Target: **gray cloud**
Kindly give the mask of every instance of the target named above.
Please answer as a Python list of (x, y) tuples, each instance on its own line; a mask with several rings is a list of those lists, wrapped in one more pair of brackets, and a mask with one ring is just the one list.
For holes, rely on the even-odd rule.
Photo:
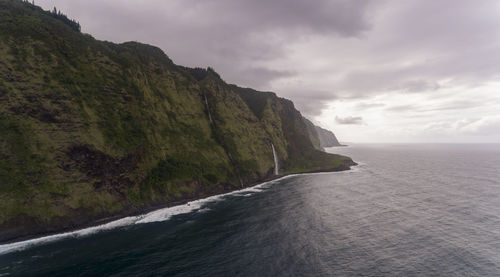
[(355, 106), (356, 109), (368, 109), (384, 107), (386, 106), (386, 104), (378, 102), (374, 103), (360, 102), (361, 103), (357, 103)]
[(417, 108), (417, 106), (415, 105), (394, 105), (396, 106), (392, 106), (385, 108), (386, 111), (397, 112), (408, 111), (412, 110), (416, 110)]
[(389, 106), (384, 109), (385, 111), (394, 112), (398, 113), (411, 111), (420, 113), (425, 112), (453, 111), (458, 110), (464, 111), (468, 109), (479, 107), (485, 104), (481, 101), (471, 99), (467, 101), (462, 100), (440, 103), (430, 107), (427, 105), (412, 104), (410, 105), (395, 105)]
[(286, 96), (292, 99), (299, 110), (304, 114), (310, 116), (317, 116), (321, 114), (322, 110), (326, 108), (328, 104), (331, 100), (337, 99), (336, 95), (332, 92), (321, 90), (299, 89), (294, 89), (288, 90)]
[(440, 85), (436, 82), (430, 82), (423, 80), (412, 80), (405, 82), (403, 85), (403, 90), (404, 90), (411, 93), (414, 92), (423, 92), (432, 91), (436, 90), (440, 88)]
[(450, 111), (457, 110), (464, 111), (468, 109), (479, 107), (485, 104), (483, 103), (485, 102), (472, 99), (466, 100), (454, 101), (438, 105), (434, 107), (424, 107), (420, 110), (425, 111), (443, 111), (452, 110)]
[(500, 135), (500, 117), (496, 116), (491, 117), (477, 118), (467, 119), (463, 119), (455, 121), (444, 121), (431, 123), (426, 126), (426, 131), (430, 132), (441, 133), (450, 133), (457, 132), (469, 135), (482, 136), (487, 137)]
[(299, 99), (294, 101), (296, 108), (300, 111), (305, 115), (309, 117), (319, 116), (326, 107), (327, 107), (328, 103), (325, 101), (308, 101), (303, 99)]
[(349, 116), (342, 118), (337, 116), (335, 117), (335, 121), (337, 124), (348, 125), (359, 125), (363, 124), (363, 118), (361, 117), (355, 117)]
[(500, 118), (496, 117), (497, 118), (483, 118), (476, 122), (474, 122), (473, 126), (467, 126), (469, 130), (466, 130), (472, 132), (473, 134), (480, 135), (489, 136), (500, 135)]
[[(434, 1), (430, 2), (412, 1), (391, 5), (387, 15), (390, 20), (381, 20), (379, 27), (362, 51), (370, 51), (377, 54), (372, 55), (363, 52), (366, 65), (354, 68), (343, 68), (345, 77), (337, 83), (337, 89), (343, 91), (344, 98), (361, 98), (383, 92), (428, 92), (440, 89), (439, 81), (446, 79), (456, 85), (474, 87), (482, 84), (487, 80), (498, 80), (500, 76), (498, 65), (500, 61), (500, 53), (498, 49), (500, 42), (496, 35), (500, 31), (498, 5), (497, 1), (487, 0), (480, 3), (471, 1), (460, 0), (456, 1)], [(380, 61), (376, 65), (371, 61)]]
[[(279, 78), (293, 76), (297, 74), (289, 71), (282, 71), (270, 69), (262, 67), (244, 67), (235, 69), (234, 73), (237, 73), (231, 78), (231, 82), (233, 82), (237, 85), (246, 84), (250, 84), (258, 80), (259, 87), (265, 87), (270, 82), (275, 79)], [(221, 78), (225, 78), (224, 76)]]

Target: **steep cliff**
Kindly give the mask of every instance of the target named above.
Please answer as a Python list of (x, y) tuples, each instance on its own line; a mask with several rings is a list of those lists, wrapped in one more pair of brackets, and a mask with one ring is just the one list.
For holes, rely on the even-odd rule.
[(174, 64), (159, 48), (135, 42), (117, 44), (96, 40), (89, 35), (80, 33), (74, 22), (62, 15), (56, 16), (28, 3), (14, 0), (0, 0), (0, 241), (31, 235), (73, 228), (113, 217), (136, 213), (156, 207), (232, 190), (270, 178), (274, 175), (273, 145), (281, 165), (280, 174), (298, 172), (347, 169), (354, 164), (350, 158), (317, 151), (317, 141), (312, 142), (303, 118), (291, 101), (278, 97), (273, 93), (259, 92), (226, 84), (214, 70), (182, 67)]
[(304, 118), (304, 122), (306, 125), (309, 138), (311, 141), (315, 149), (319, 150), (324, 151), (324, 147), (321, 143), (319, 136), (319, 134), (317, 130), (318, 126), (314, 125), (311, 121), (306, 118)]
[(319, 142), (322, 148), (326, 147), (343, 146), (339, 142), (334, 133), (328, 130), (322, 128), (318, 126), (315, 126), (315, 127), (319, 141)]

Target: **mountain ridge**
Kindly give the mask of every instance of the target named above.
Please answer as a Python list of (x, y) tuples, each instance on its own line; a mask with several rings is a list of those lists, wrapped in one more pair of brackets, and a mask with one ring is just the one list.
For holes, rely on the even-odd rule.
[(341, 144), (340, 144), (337, 138), (333, 132), (331, 131), (318, 126), (315, 126), (316, 132), (317, 132), (321, 147), (325, 148), (328, 147), (345, 146)]
[(80, 32), (63, 13), (57, 16), (25, 1), (0, 0), (0, 212), (0, 241), (75, 228), (99, 221), (233, 190), (272, 178), (274, 170), (273, 146), (282, 165), (279, 174), (344, 170), (355, 164), (350, 158), (318, 151), (316, 137), (308, 130), (306, 120), (295, 108), (292, 102), (273, 93), (255, 92), (225, 83), (213, 69), (189, 68), (176, 65), (160, 48), (136, 42), (116, 43), (101, 41)]

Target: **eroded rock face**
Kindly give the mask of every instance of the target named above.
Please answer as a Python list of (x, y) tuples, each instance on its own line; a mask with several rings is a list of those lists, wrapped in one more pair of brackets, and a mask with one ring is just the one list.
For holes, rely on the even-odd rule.
[(342, 146), (339, 142), (337, 138), (334, 133), (328, 130), (322, 128), (318, 126), (315, 126), (317, 132), (321, 147), (327, 147)]
[(73, 145), (68, 149), (67, 154), (70, 159), (74, 163), (65, 165), (68, 171), (71, 168), (75, 168), (87, 176), (96, 180), (93, 184), (95, 189), (105, 189), (109, 191), (122, 192), (126, 187), (130, 187), (135, 183), (127, 176), (130, 174), (137, 168), (137, 164), (143, 151), (137, 150), (133, 153), (128, 154), (120, 158), (116, 158), (106, 154), (101, 151), (95, 149), (89, 145)]

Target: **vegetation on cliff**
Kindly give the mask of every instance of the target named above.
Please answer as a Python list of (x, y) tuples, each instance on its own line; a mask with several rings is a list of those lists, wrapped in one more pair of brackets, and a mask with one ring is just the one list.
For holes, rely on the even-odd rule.
[(79, 25), (62, 14), (47, 12), (27, 2), (14, 0), (0, 0), (0, 241), (26, 235), (74, 227), (113, 215), (133, 213), (146, 208), (209, 195), (249, 185), (272, 176), (274, 165), (271, 143), (275, 146), (282, 167), (281, 173), (348, 169), (353, 163), (350, 158), (325, 153), (315, 149), (317, 135), (313, 142), (305, 120), (289, 100), (277, 97), (274, 93), (260, 92), (226, 84), (213, 69), (188, 68), (175, 65), (159, 48), (135, 42), (118, 44), (95, 40), (92, 36), (80, 33)]

